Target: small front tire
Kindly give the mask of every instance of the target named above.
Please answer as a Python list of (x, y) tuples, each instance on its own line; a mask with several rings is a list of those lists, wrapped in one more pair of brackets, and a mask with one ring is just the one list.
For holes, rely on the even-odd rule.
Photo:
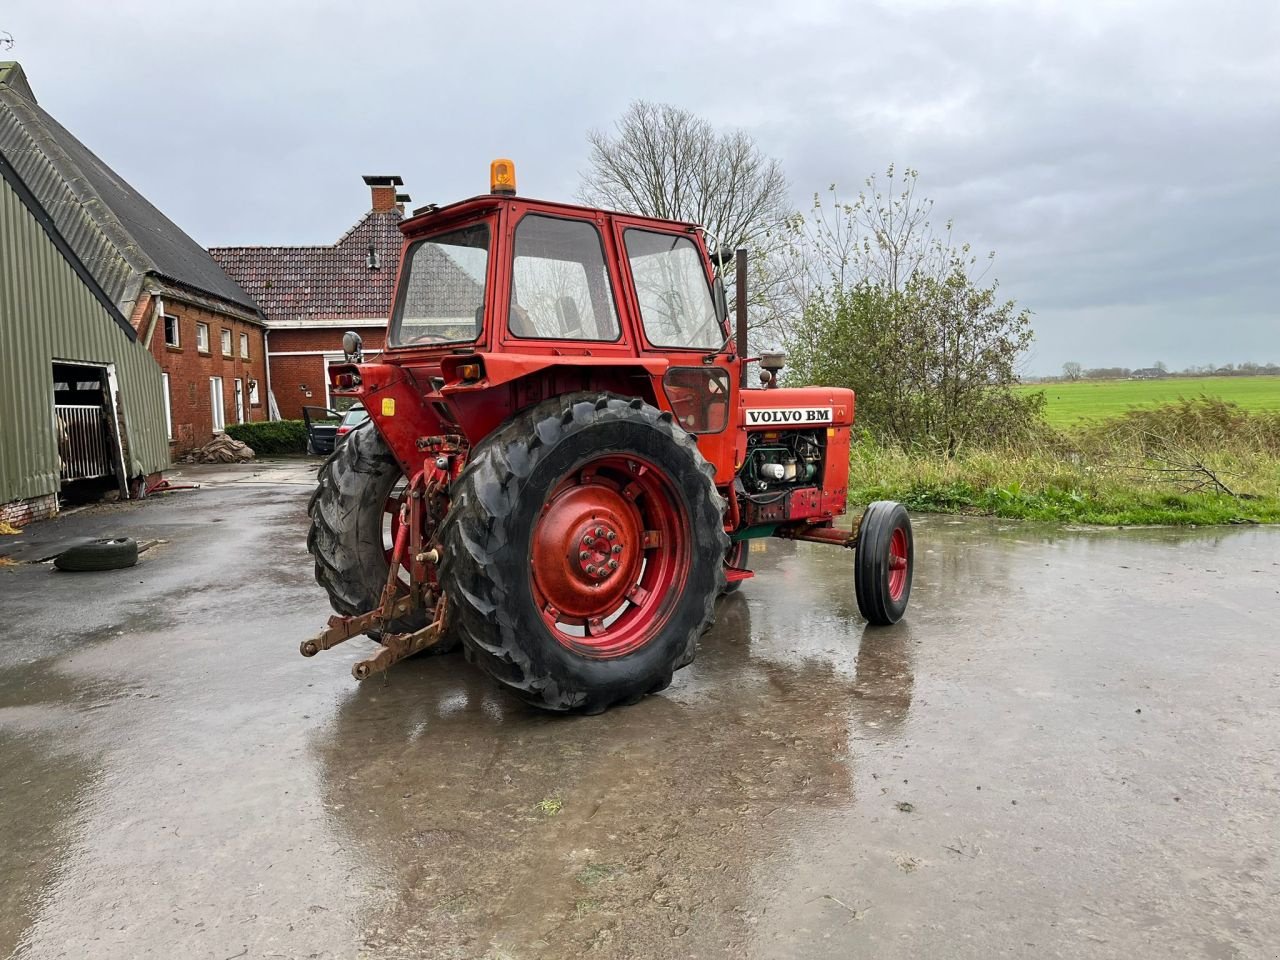
[(868, 622), (875, 625), (892, 625), (902, 618), (906, 610), (911, 590), (914, 561), (913, 531), (906, 509), (899, 503), (891, 501), (877, 501), (869, 505), (862, 519), (855, 554), (855, 592), (859, 610)]

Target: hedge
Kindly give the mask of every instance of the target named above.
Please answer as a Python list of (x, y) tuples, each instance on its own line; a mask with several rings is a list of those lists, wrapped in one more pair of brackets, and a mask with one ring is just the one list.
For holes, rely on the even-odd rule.
[(226, 433), (234, 439), (246, 443), (260, 456), (302, 454), (306, 452), (307, 436), (305, 422), (301, 420), (280, 420), (226, 425)]

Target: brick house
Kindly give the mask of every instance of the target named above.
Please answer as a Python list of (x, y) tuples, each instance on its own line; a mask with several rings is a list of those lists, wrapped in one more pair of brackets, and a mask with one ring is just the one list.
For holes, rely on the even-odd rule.
[(409, 197), (396, 191), (404, 183), (399, 176), (372, 175), (362, 178), (371, 191), (371, 209), (333, 245), (272, 247), (252, 246), (210, 248), (209, 253), (236, 282), (253, 297), (266, 319), (270, 386), (278, 415), (286, 419), (301, 419), (303, 406), (332, 406), (328, 391), (327, 363), (341, 358), (341, 335), (348, 329), (358, 330), (369, 353), (383, 348), (402, 242), (400, 226)]

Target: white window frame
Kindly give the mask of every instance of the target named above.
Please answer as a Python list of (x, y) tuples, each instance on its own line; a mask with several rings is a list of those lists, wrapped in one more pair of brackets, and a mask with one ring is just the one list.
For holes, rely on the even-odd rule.
[(212, 423), (212, 432), (216, 434), (225, 432), (225, 403), (223, 378), (219, 377), (209, 377)]
[(233, 396), (235, 407), (236, 424), (242, 424), (245, 422), (245, 396), (243, 378), (234, 378), (233, 383)]
[(249, 335), (245, 332), (241, 332), (239, 335), (240, 357), (246, 360), (250, 359), (249, 346)]
[(346, 356), (340, 352), (338, 353), (324, 353), (322, 357), (322, 377), (324, 385), (324, 393), (325, 401), (324, 405), (326, 409), (333, 409), (333, 405), (331, 393), (331, 386), (328, 373), (328, 368), (331, 363), (343, 362)]
[(196, 322), (196, 345), (199, 352), (206, 353), (210, 353), (209, 328), (208, 323), (200, 322)]
[(233, 355), (232, 350), (232, 333), (230, 329), (223, 326), (220, 330), (220, 338), (223, 357), (230, 357)]
[(259, 382), (257, 379), (249, 379), (248, 384), (249, 405), (252, 407), (261, 405)]
[(165, 420), (167, 432), (167, 439), (172, 442), (174, 438), (172, 415), (170, 374), (165, 370), (162, 374), (162, 380)]
[[(181, 348), (180, 325), (180, 318), (176, 315), (164, 314), (161, 321), (164, 325), (164, 334), (166, 346), (177, 348)], [(173, 320), (173, 330), (174, 338), (171, 342), (168, 338), (169, 320)]]

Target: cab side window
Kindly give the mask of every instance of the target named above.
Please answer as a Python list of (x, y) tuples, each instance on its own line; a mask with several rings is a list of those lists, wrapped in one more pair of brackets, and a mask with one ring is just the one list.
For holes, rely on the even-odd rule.
[(687, 237), (634, 228), (625, 231), (624, 240), (646, 336), (654, 346), (711, 350), (719, 348), (725, 340), (725, 334), (714, 306), (711, 290), (702, 259), (695, 244)]
[(523, 338), (611, 341), (618, 339), (619, 329), (613, 291), (605, 265), (602, 242), (598, 229), (588, 222), (531, 214), (521, 218), (515, 232), (514, 257), (508, 326), (512, 335)]

